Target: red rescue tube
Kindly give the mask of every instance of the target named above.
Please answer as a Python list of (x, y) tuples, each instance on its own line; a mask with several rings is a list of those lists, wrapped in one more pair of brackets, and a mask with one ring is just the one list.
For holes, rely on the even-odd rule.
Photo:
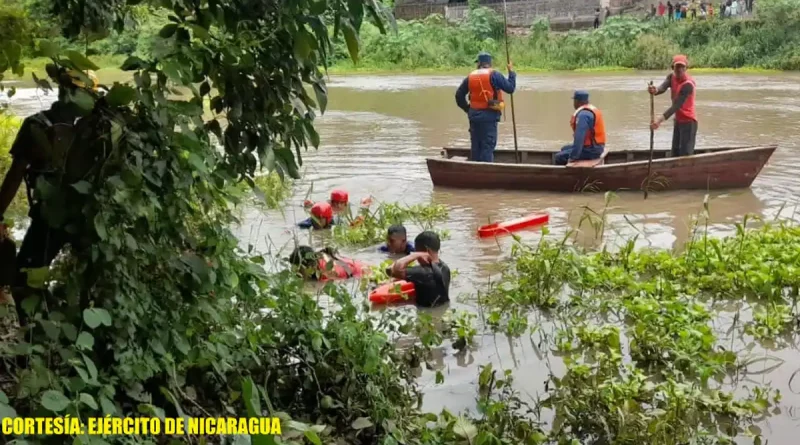
[(519, 230), (545, 224), (549, 221), (549, 215), (545, 213), (535, 213), (523, 217), (503, 222), (495, 223), (483, 226), (478, 229), (478, 235), (482, 238), (507, 234)]
[(413, 283), (403, 280), (396, 281), (387, 283), (380, 286), (370, 293), (369, 299), (372, 303), (385, 304), (410, 301), (414, 301), (416, 296), (415, 288)]

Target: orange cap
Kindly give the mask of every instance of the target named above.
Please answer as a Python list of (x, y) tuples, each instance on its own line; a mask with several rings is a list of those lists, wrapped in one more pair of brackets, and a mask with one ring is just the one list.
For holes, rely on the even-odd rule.
[(339, 189), (331, 191), (330, 200), (333, 203), (349, 203), (349, 196), (346, 191)]
[(682, 65), (688, 68), (688, 60), (686, 56), (682, 55), (678, 54), (680, 55), (676, 55), (673, 57), (672, 64), (673, 66), (677, 64)]
[(314, 204), (311, 208), (311, 215), (319, 219), (325, 220), (327, 222), (331, 222), (333, 218), (333, 210), (330, 204), (326, 202), (319, 202)]

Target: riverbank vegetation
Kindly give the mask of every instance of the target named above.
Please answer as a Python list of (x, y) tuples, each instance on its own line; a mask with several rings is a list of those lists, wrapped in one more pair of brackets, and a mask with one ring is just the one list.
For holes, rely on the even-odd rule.
[[(0, 178), (4, 177), (11, 165), (12, 160), (9, 151), (16, 137), (18, 131), (21, 125), (21, 119), (4, 113), (0, 110)], [(21, 188), (16, 195), (5, 215), (7, 224), (13, 227), (18, 219), (24, 217), (27, 207), (25, 191)]]
[[(573, 70), (627, 68), (648, 70), (668, 68), (673, 54), (686, 53), (694, 67), (717, 68), (734, 68), (753, 67), (765, 69), (800, 70), (800, 19), (795, 11), (800, 10), (800, 0), (765, 0), (758, 3), (758, 16), (751, 19), (684, 20), (677, 22), (662, 20), (645, 20), (632, 17), (612, 17), (597, 30), (582, 30), (566, 32), (551, 32), (547, 20), (541, 20), (533, 24), (528, 35), (512, 35), (510, 39), (512, 60), (520, 70)], [(479, 8), (470, 12), (467, 20), (460, 24), (449, 24), (440, 16), (432, 16), (422, 21), (400, 22), (397, 33), (381, 34), (366, 24), (362, 37), (364, 56), (356, 67), (344, 61), (342, 48), (338, 52), (339, 63), (333, 67), (345, 71), (351, 67), (364, 70), (379, 69), (409, 71), (434, 68), (448, 70), (472, 65), (477, 51), (488, 50), (501, 60), (505, 59), (502, 17), (487, 8)]]
[[(510, 38), (512, 59), (520, 71), (560, 70), (601, 71), (625, 69), (666, 69), (674, 53), (687, 53), (694, 68), (764, 70), (800, 70), (800, 19), (796, 11), (800, 10), (800, 0), (764, 0), (758, 3), (757, 16), (744, 19), (683, 20), (679, 22), (613, 16), (597, 30), (579, 30), (567, 32), (551, 32), (547, 19), (535, 22), (526, 35), (513, 34)], [(442, 16), (433, 15), (423, 20), (397, 22), (397, 32), (384, 33), (367, 16), (360, 33), (360, 55), (356, 64), (351, 60), (348, 42), (342, 37), (334, 39), (334, 47), (327, 59), (328, 68), (334, 73), (396, 71), (436, 72), (458, 70), (471, 65), (477, 52), (487, 50), (504, 60), (503, 17), (488, 8), (475, 7), (461, 24), (447, 23)], [(119, 18), (125, 27), (79, 41), (61, 38), (60, 27), (47, 13), (47, 0), (13, 0), (0, 7), (0, 23), (7, 23), (0, 38), (24, 32), (26, 37), (21, 39), (23, 57), (30, 60), (28, 68), (42, 73), (46, 60), (37, 49), (36, 40), (43, 38), (58, 42), (61, 47), (86, 51), (100, 68), (118, 68), (126, 56), (148, 57), (170, 51), (156, 34), (169, 20), (167, 14), (143, 5), (134, 6)]]

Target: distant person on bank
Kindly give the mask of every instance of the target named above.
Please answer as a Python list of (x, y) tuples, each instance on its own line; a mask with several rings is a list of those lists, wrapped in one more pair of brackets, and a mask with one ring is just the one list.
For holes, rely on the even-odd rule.
[(503, 99), (503, 91), (511, 95), (516, 89), (516, 75), (513, 69), (512, 63), (508, 62), (508, 80), (499, 72), (492, 68), (492, 56), (485, 52), (481, 52), (476, 59), (477, 67), (461, 84), (457, 90), (455, 96), (457, 105), (468, 114), (470, 126), (471, 146), (471, 160), (477, 162), (493, 162), (493, 153), (497, 143), (498, 123), (505, 105)]
[(652, 130), (658, 129), (660, 125), (674, 114), (675, 120), (672, 143), (672, 157), (693, 155), (698, 125), (695, 108), (695, 98), (696, 86), (694, 80), (687, 74), (688, 60), (685, 55), (675, 55), (672, 64), (673, 72), (668, 75), (663, 83), (657, 88), (653, 86), (648, 87), (649, 94), (658, 95), (663, 94), (668, 88), (671, 92), (672, 104), (662, 115), (658, 115), (651, 125)]
[(570, 122), (573, 132), (573, 143), (565, 146), (555, 156), (555, 165), (568, 165), (576, 161), (598, 159), (605, 150), (606, 137), (604, 121), (601, 111), (589, 103), (589, 95), (587, 91), (574, 91), (573, 100), (574, 112)]

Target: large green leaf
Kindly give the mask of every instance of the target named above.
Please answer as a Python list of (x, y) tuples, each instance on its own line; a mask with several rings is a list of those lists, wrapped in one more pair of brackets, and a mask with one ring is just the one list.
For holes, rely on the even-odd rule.
[(5, 402), (0, 402), (0, 420), (7, 418), (16, 418), (17, 416), (16, 410), (7, 404), (7, 398)]
[(84, 404), (95, 410), (99, 409), (98, 405), (94, 398), (89, 394), (85, 393), (81, 393), (79, 397), (80, 401)]
[(76, 342), (76, 346), (82, 349), (87, 350), (91, 350), (94, 346), (95, 341), (93, 336), (89, 333), (83, 330), (78, 336)]
[(457, 419), (453, 427), (453, 431), (459, 436), (470, 441), (475, 438), (478, 432), (477, 428), (471, 422), (467, 420), (462, 416)]
[(82, 70), (99, 70), (100, 68), (84, 55), (77, 51), (70, 50), (65, 52), (70, 61), (74, 64), (77, 69)]
[(311, 34), (306, 30), (304, 26), (301, 26), (298, 31), (294, 36), (294, 53), (296, 58), (302, 62), (306, 60), (310, 54), (314, 46), (316, 46), (316, 42)]
[[(262, 417), (261, 407), (258, 389), (251, 377), (248, 376), (242, 380), (242, 397), (244, 402), (248, 417)], [(252, 445), (275, 445), (276, 442), (272, 436), (260, 435), (251, 435)]]
[(342, 19), (342, 29), (348, 50), (349, 54), (351, 58), (354, 63), (358, 63), (359, 57), (359, 38), (356, 30), (348, 19)]
[(159, 32), (159, 36), (162, 38), (166, 39), (172, 37), (178, 29), (178, 25), (176, 24), (166, 24)]
[(368, 428), (373, 426), (374, 425), (372, 421), (367, 417), (360, 417), (358, 418), (352, 422), (351, 427), (356, 430), (359, 430)]
[(114, 85), (106, 96), (106, 100), (110, 106), (116, 107), (125, 106), (134, 100), (136, 96), (136, 90), (130, 86), (117, 83)]
[(327, 107), (328, 101), (327, 89), (324, 80), (320, 79), (320, 80), (314, 83), (313, 86), (318, 106), (322, 114), (325, 112)]
[(350, 18), (356, 30), (360, 29), (363, 18), (364, 12), (363, 8), (364, 6), (363, 4), (365, 0), (348, 0), (348, 9), (350, 13)]
[(83, 311), (83, 319), (87, 326), (93, 329), (96, 328), (102, 324), (106, 326), (111, 326), (111, 318), (109, 313), (105, 309), (99, 308), (88, 308)]
[(55, 413), (58, 413), (66, 409), (69, 405), (70, 401), (62, 392), (54, 390), (48, 390), (43, 393), (41, 399), (41, 403), (43, 407)]

